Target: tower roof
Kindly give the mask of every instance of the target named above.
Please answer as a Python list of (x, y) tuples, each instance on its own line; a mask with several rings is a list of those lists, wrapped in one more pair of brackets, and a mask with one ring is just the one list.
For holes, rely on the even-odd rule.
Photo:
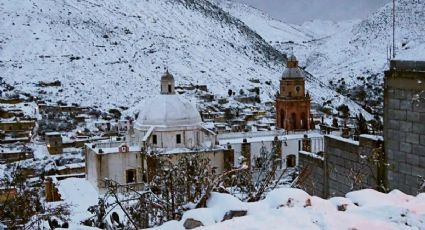
[(173, 75), (169, 73), (168, 68), (165, 73), (162, 75), (161, 80), (161, 81), (164, 80), (174, 80), (174, 79)]
[(287, 63), (287, 67), (283, 73), (282, 75), (282, 79), (295, 78), (305, 78), (305, 76), (303, 72), (299, 67), (297, 58), (293, 55), (292, 55), (288, 58)]

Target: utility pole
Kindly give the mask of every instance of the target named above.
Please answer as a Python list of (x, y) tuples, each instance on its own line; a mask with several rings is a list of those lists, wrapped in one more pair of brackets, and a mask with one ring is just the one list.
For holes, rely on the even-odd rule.
[(395, 21), (396, 11), (395, 6), (396, 8), (395, 0), (393, 0), (393, 49), (392, 54), (393, 54), (392, 56), (394, 60), (396, 55), (395, 38)]

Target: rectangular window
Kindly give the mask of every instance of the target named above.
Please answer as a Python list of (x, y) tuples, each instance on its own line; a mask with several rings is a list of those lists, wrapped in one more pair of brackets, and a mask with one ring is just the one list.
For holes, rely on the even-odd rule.
[(136, 170), (134, 169), (128, 169), (130, 170), (126, 170), (126, 183), (135, 183), (136, 181)]
[(176, 142), (177, 144), (181, 144), (181, 134), (177, 134), (176, 137)]
[(152, 142), (155, 146), (157, 143), (157, 135), (153, 135), (152, 138)]

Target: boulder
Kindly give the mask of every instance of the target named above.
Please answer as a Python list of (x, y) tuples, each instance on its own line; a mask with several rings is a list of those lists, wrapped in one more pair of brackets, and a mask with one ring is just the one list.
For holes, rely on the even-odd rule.
[(247, 211), (245, 210), (233, 210), (226, 212), (226, 213), (223, 218), (222, 222), (228, 220), (233, 219), (235, 217), (241, 217), (246, 215), (247, 213)]
[(184, 229), (193, 229), (199, 227), (204, 226), (202, 222), (194, 219), (193, 218), (189, 218), (187, 219), (186, 219), (183, 226), (186, 228)]

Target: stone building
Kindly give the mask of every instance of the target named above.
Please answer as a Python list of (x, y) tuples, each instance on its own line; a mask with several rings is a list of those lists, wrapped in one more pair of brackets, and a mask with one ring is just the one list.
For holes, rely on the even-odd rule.
[(280, 155), (279, 164), (279, 169), (291, 168), (297, 166), (299, 162), (299, 151), (306, 148), (307, 145), (305, 140), (308, 139), (308, 144), (310, 151), (316, 152), (320, 152), (324, 150), (324, 137), (319, 132), (297, 133), (287, 134), (281, 130), (275, 130), (271, 131), (265, 131), (233, 133), (218, 134), (219, 144), (223, 146), (229, 145), (234, 150), (235, 166), (239, 166), (240, 162), (240, 158), (244, 152), (249, 154), (251, 169), (255, 169), (257, 160), (261, 154), (262, 148), (268, 152), (272, 152), (274, 145), (278, 142), (280, 146), (279, 157)]
[(0, 164), (7, 163), (29, 159), (34, 158), (33, 150), (30, 148), (24, 145), (20, 144), (5, 144), (7, 145), (2, 144), (1, 146), (0, 144)]
[(287, 68), (284, 72), (280, 81), (280, 92), (276, 100), (276, 127), (289, 131), (298, 130), (310, 130), (310, 97), (305, 89), (305, 77), (303, 72), (298, 65), (298, 61), (295, 56), (292, 55), (288, 60), (287, 64)]
[(35, 121), (31, 120), (19, 120), (15, 121), (1, 121), (0, 124), (0, 130), (4, 130), (6, 132), (13, 132), (28, 131), (32, 131), (35, 126)]
[(300, 166), (308, 175), (303, 182), (303, 186), (309, 193), (327, 198), (331, 196), (341, 196), (350, 191), (365, 188), (372, 188), (383, 191), (398, 189), (405, 193), (414, 195), (424, 191), (425, 183), (425, 62), (405, 61), (392, 60), (390, 64), (390, 69), (385, 72), (384, 107), (384, 139), (376, 136), (361, 135), (359, 141), (355, 141), (330, 135), (325, 137), (325, 151), (319, 154), (304, 151), (300, 151)]
[(176, 94), (174, 77), (168, 71), (161, 77), (161, 94), (145, 102), (140, 108), (138, 117), (134, 125), (128, 129), (127, 139), (119, 142), (103, 141), (85, 145), (86, 169), (86, 178), (98, 188), (105, 187), (104, 178), (111, 179), (121, 184), (133, 185), (137, 189), (152, 178), (157, 166), (156, 160), (163, 158), (175, 163), (186, 154), (198, 154), (209, 159), (212, 167), (216, 168), (217, 173), (223, 172), (227, 165), (233, 166), (234, 160), (232, 150), (217, 145), (217, 135), (203, 126), (200, 114), (193, 105)]
[(398, 189), (409, 194), (416, 194), (419, 190), (419, 186), (424, 183), (425, 173), (425, 62), (409, 61), (397, 61), (395, 60), (390, 62), (390, 69), (385, 72), (384, 107), (384, 126), (385, 148), (386, 156), (391, 169), (388, 173), (389, 189)]
[(55, 155), (58, 154), (62, 154), (63, 150), (63, 146), (62, 137), (60, 133), (58, 132), (49, 132), (45, 134), (45, 141), (46, 141), (49, 154)]
[(325, 135), (325, 147), (324, 152), (300, 151), (299, 156), (300, 166), (305, 176), (300, 179), (300, 186), (310, 194), (326, 198), (336, 196), (342, 196), (351, 191), (366, 188), (373, 188), (382, 191), (381, 187), (387, 184), (385, 173), (386, 168), (384, 163), (379, 160), (384, 160), (383, 145), (383, 140), (381, 136), (365, 135), (360, 135), (359, 141), (356, 141), (332, 135)]

